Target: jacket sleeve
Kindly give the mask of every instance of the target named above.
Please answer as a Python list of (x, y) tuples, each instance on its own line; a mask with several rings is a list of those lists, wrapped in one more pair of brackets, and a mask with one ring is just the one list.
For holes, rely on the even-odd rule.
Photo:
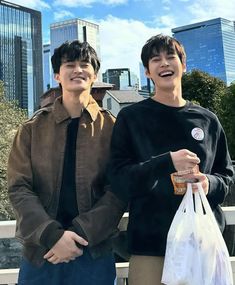
[(219, 134), (217, 143), (215, 142), (216, 147), (215, 148), (215, 155), (212, 169), (210, 174), (206, 174), (209, 180), (209, 191), (207, 197), (212, 207), (214, 207), (223, 202), (228, 192), (233, 181), (234, 170), (229, 153), (227, 143), (226, 137), (223, 129), (219, 123), (219, 127), (218, 134)]
[(108, 238), (113, 236), (117, 230), (119, 222), (127, 207), (125, 203), (119, 199), (112, 192), (108, 190), (88, 212), (80, 213), (73, 221), (73, 225), (76, 233), (88, 240), (90, 247), (97, 245)]
[(131, 130), (128, 129), (128, 124), (123, 115), (122, 110), (118, 116), (114, 128), (111, 141), (111, 159), (110, 176), (112, 189), (114, 193), (124, 201), (128, 201), (130, 197), (134, 197), (144, 195), (149, 192), (152, 191), (158, 182), (159, 178), (167, 176), (176, 171), (175, 169), (169, 152), (164, 153), (156, 156), (151, 156), (147, 161), (136, 161), (134, 150), (133, 138), (131, 136)]
[[(33, 183), (33, 173), (30, 156), (31, 142), (30, 130), (25, 126), (20, 127), (14, 139), (8, 161), (8, 167), (7, 171), (8, 181), (8, 188), (9, 198), (14, 210), (17, 222), (17, 229), (16, 236), (20, 239), (23, 244), (32, 244), (43, 245), (47, 248), (52, 245), (62, 236), (63, 232), (61, 225), (49, 216), (42, 205), (37, 193), (35, 193)], [(48, 238), (45, 237), (41, 240), (43, 234), (46, 229)]]

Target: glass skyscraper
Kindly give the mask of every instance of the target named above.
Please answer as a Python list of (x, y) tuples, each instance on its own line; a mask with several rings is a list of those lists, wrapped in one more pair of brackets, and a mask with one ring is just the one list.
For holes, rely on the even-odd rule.
[(7, 100), (16, 100), (21, 108), (26, 109), (30, 115), (38, 108), (43, 89), (42, 66), (42, 44), (41, 21), (41, 13), (37, 11), (4, 1), (0, 1), (0, 78), (4, 83), (5, 93)]
[[(67, 20), (51, 24), (50, 27), (51, 55), (55, 54), (54, 53), (54, 49), (61, 45), (63, 42), (68, 41), (78, 40), (82, 42), (87, 41), (96, 51), (100, 59), (100, 53), (99, 30), (99, 25), (80, 19), (76, 18), (76, 19)], [(53, 79), (53, 87), (58, 85)], [(52, 73), (52, 78), (54, 78), (53, 75)], [(99, 78), (99, 73), (98, 76)]]
[(103, 80), (103, 82), (107, 83), (112, 84), (114, 85), (113, 89), (116, 90), (125, 90), (129, 89), (132, 85), (131, 82), (130, 69), (128, 68), (118, 68), (114, 69), (108, 69), (102, 74)]
[(235, 22), (220, 18), (210, 20), (201, 22), (172, 29), (173, 36), (183, 44), (185, 48), (187, 56), (187, 71), (190, 71), (194, 69), (198, 69), (208, 73), (213, 76), (222, 79), (228, 85), (235, 80)]
[(46, 92), (52, 85), (52, 80), (51, 73), (52, 75), (51, 57), (50, 44), (44, 44), (43, 47), (43, 91)]
[(152, 81), (148, 78), (147, 77), (145, 73), (145, 69), (142, 63), (143, 62), (139, 62), (140, 78), (140, 86), (141, 88), (139, 89), (149, 92), (149, 94), (153, 92), (154, 92), (154, 85)]

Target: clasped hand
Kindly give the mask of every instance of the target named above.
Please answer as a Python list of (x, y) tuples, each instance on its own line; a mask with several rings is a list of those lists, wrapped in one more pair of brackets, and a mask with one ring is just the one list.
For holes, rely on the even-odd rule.
[(83, 246), (87, 246), (88, 242), (84, 239), (75, 233), (71, 231), (65, 231), (63, 235), (62, 236), (52, 248), (44, 255), (44, 259), (45, 259), (49, 262), (56, 264), (64, 262), (68, 263), (69, 261), (73, 260), (77, 257), (81, 256), (83, 253), (83, 249), (78, 247), (75, 243), (78, 243)]

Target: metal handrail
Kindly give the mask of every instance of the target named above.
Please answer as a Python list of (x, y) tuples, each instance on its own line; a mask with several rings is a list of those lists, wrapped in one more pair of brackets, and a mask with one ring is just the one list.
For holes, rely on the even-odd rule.
[[(10, 269), (0, 269), (0, 284), (5, 284), (12, 285), (16, 284), (18, 276), (19, 270), (18, 268), (12, 268)], [(16, 221), (14, 220), (12, 221), (0, 221), (0, 239), (3, 238), (13, 238), (15, 233), (15, 231)], [(128, 272), (129, 264), (128, 262), (124, 262), (122, 263), (117, 263), (116, 265), (116, 269), (118, 280), (117, 284), (126, 284), (120, 280), (125, 280), (128, 276)], [(229, 206), (227, 207), (222, 207), (222, 209), (225, 215), (227, 225), (235, 225), (235, 206)], [(125, 213), (122, 218), (119, 225), (120, 230), (125, 230), (127, 226), (129, 215), (129, 213)], [(231, 256), (230, 258), (232, 266), (234, 278), (234, 282), (235, 280), (235, 256)]]

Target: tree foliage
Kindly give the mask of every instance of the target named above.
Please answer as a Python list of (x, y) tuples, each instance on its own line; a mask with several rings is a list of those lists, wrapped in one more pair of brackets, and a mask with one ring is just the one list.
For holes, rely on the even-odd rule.
[(234, 84), (227, 88), (227, 92), (223, 98), (222, 97), (221, 106), (218, 116), (224, 128), (227, 137), (230, 154), (233, 160), (235, 160), (235, 82)]
[(13, 218), (13, 214), (12, 209), (9, 202), (7, 192), (7, 181), (6, 177), (7, 163), (8, 157), (14, 136), (19, 126), (27, 117), (26, 112), (21, 109), (17, 106), (16, 102), (10, 102), (4, 99), (4, 87), (2, 82), (0, 80), (0, 141), (0, 219), (8, 219)]
[(210, 76), (209, 74), (198, 70), (193, 70), (192, 72), (184, 74), (183, 79), (182, 77), (183, 97), (186, 99), (193, 101), (217, 114), (221, 106), (221, 102), (222, 98), (226, 92), (226, 87), (225, 83), (221, 80), (215, 77)]
[(197, 70), (193, 70), (193, 71), (184, 75), (182, 79), (183, 93), (183, 97), (188, 100), (193, 101), (215, 113), (218, 117), (225, 131), (227, 137), (229, 149), (232, 159), (235, 159), (235, 84), (233, 84), (228, 88), (223, 81), (208, 74), (204, 72)]

